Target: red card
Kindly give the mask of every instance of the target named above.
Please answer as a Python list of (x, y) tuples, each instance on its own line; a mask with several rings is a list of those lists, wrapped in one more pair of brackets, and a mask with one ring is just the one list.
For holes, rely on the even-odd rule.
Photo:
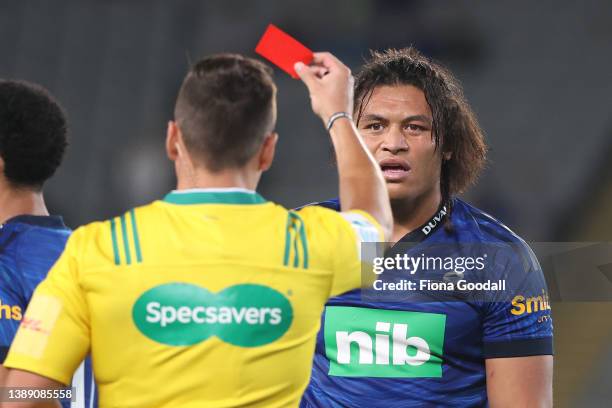
[(270, 24), (257, 45), (255, 51), (285, 71), (295, 79), (299, 78), (294, 69), (294, 64), (299, 61), (307, 65), (311, 64), (313, 57), (313, 52), (302, 44), (272, 24)]

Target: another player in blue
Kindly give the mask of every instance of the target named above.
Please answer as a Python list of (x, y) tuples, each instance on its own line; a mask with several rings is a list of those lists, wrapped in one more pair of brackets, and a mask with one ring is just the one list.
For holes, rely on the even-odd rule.
[[(53, 175), (61, 163), (67, 143), (67, 125), (64, 111), (48, 92), (40, 86), (21, 81), (0, 80), (0, 363), (3, 362), (35, 288), (44, 278), (63, 250), (71, 231), (64, 223), (61, 217), (49, 215), (42, 193), (43, 184)], [(89, 358), (79, 369), (73, 380), (76, 393), (76, 402), (72, 407), (91, 407), (96, 405), (92, 399), (95, 387), (91, 373), (91, 366)], [(0, 385), (4, 380), (7, 370), (0, 364)], [(67, 408), (71, 403), (65, 402)]]
[[(381, 275), (379, 285), (404, 281), (440, 283), (503, 281), (506, 288), (498, 291), (451, 291), (450, 296), (427, 287), (415, 290), (353, 291), (328, 301), (318, 338), (311, 382), (302, 401), (302, 407), (363, 407), (458, 406), (462, 407), (497, 406), (552, 406), (552, 323), (546, 285), (540, 267), (528, 245), (499, 221), (455, 197), (476, 180), (485, 162), (486, 148), (482, 132), (462, 93), (460, 85), (447, 70), (425, 58), (413, 48), (375, 53), (356, 76), (355, 122), (367, 145), (384, 172), (394, 216), (393, 246), (386, 252), (389, 257), (406, 255), (414, 258), (453, 259), (450, 269), (440, 265), (418, 270), (415, 274), (386, 270)], [(318, 204), (338, 210), (341, 204), (334, 200)], [(466, 259), (474, 258), (467, 269)]]

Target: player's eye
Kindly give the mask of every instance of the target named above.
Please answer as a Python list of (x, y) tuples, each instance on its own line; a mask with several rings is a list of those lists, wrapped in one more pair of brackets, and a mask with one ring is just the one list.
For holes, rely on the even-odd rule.
[(379, 131), (383, 130), (383, 125), (380, 123), (378, 123), (374, 122), (376, 123), (371, 123), (366, 125), (364, 128), (365, 129), (373, 131)]
[(408, 124), (405, 127), (409, 132), (414, 133), (419, 133), (427, 130), (424, 126), (412, 123)]

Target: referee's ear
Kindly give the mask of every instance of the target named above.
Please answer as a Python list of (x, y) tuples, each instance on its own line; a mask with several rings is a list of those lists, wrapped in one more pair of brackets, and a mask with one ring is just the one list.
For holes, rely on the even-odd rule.
[(278, 138), (278, 134), (275, 132), (271, 132), (265, 136), (261, 147), (258, 156), (259, 156), (258, 163), (258, 170), (262, 171), (267, 171), (271, 167), (274, 157), (275, 153), (275, 149)]
[(166, 150), (167, 156), (173, 162), (177, 160), (179, 153), (178, 142), (179, 144), (179, 133), (180, 131), (175, 121), (169, 121), (167, 129), (166, 146)]

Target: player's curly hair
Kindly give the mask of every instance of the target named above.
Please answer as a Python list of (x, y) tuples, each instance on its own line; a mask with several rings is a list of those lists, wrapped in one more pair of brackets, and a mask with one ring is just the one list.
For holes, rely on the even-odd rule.
[(357, 114), (356, 122), (359, 123), (363, 111), (376, 87), (388, 85), (412, 85), (422, 90), (433, 114), (433, 135), (436, 146), (442, 152), (452, 152), (451, 159), (442, 161), (440, 186), (443, 201), (450, 211), (451, 196), (462, 192), (475, 181), (485, 165), (487, 149), (482, 131), (473, 112), (464, 97), (461, 85), (447, 69), (425, 57), (413, 47), (398, 49), (388, 49), (380, 52), (372, 51), (369, 59), (355, 77), (355, 110)]
[(67, 144), (67, 120), (63, 109), (47, 90), (40, 86), (25, 81), (9, 80), (0, 80), (0, 156), (4, 163), (3, 173), (8, 182), (15, 187), (40, 190), (46, 180), (52, 176), (61, 163)]

